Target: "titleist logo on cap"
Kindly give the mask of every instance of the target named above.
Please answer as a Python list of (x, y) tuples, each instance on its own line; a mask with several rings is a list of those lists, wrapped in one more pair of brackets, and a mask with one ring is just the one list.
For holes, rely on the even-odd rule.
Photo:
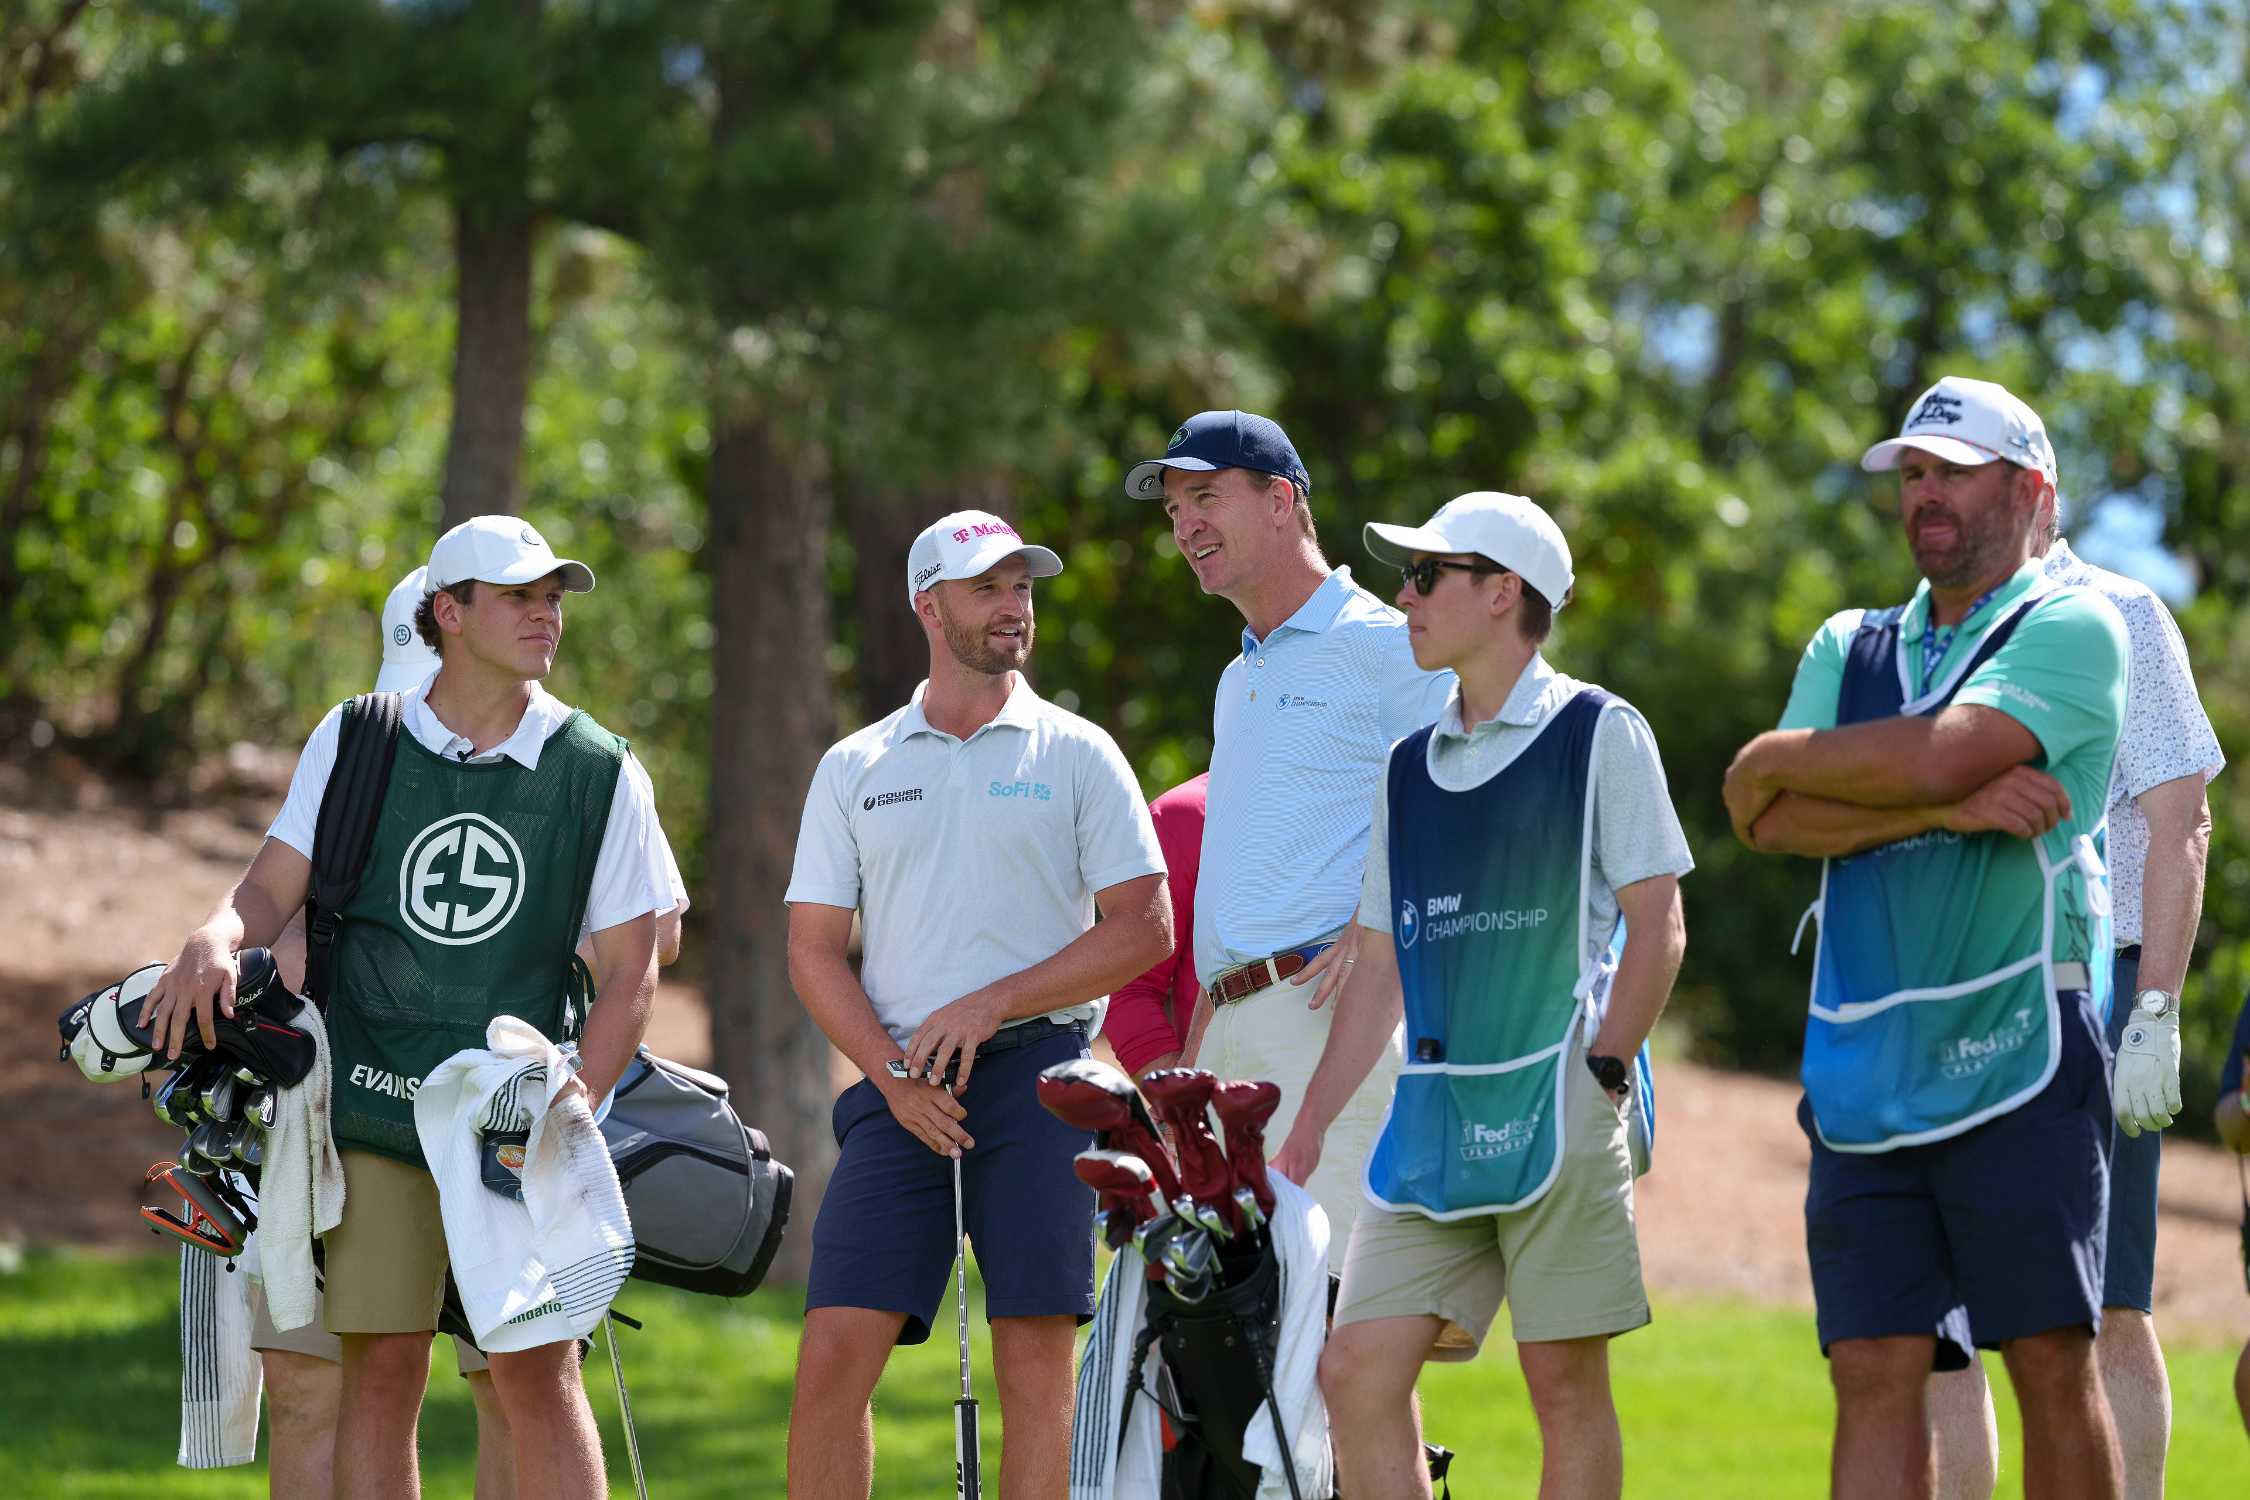
[(942, 569), (942, 564), (930, 564), (917, 571), (914, 577), (914, 589), (919, 590), (925, 587)]

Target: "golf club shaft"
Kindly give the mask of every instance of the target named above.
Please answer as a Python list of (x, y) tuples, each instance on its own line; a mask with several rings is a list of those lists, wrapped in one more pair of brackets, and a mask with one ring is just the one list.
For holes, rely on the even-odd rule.
[(957, 1309), (961, 1394), (955, 1405), (957, 1500), (981, 1500), (977, 1404), (971, 1387), (966, 1289), (967, 1255), (961, 1155), (953, 1157), (953, 1186), (956, 1215), (956, 1242), (958, 1261)]
[(619, 1357), (614, 1323), (605, 1309), (603, 1321), (619, 1404), (620, 1416), (633, 1475), (637, 1500), (649, 1500), (632, 1411)]

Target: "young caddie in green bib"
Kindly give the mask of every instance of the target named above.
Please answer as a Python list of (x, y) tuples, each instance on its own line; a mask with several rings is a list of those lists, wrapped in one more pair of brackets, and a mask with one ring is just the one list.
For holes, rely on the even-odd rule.
[(1607, 1340), (1649, 1321), (1633, 1215), (1634, 1178), (1645, 1166), (1653, 1097), (1643, 1044), (1668, 995), (1686, 944), (1677, 881), (1692, 865), (1647, 722), (1621, 698), (1553, 670), (1539, 651), (1574, 584), (1568, 547), (1551, 516), (1521, 496), (1482, 492), (1457, 497), (1422, 527), (1368, 526), (1368, 550), (1404, 573), (1399, 599), (1418, 666), (1455, 670), (1459, 686), (1437, 721), (1394, 745), (1377, 799), (1357, 921), (1366, 930), (1322, 1059), (1273, 1168), (1299, 1182), (1319, 1163), (1328, 1124), (1400, 1029), (1405, 1052), (1383, 1128), (1363, 1169), (1367, 1204), (1350, 1231), (1333, 1334), (1320, 1368), (1345, 1493), (1400, 1493), (1401, 1476), (1419, 1475), (1413, 1388), (1424, 1361), (1473, 1355), (1505, 1299), (1542, 1436), (1542, 1493), (1616, 1497), (1622, 1489), (1623, 1449), (1609, 1387)]
[[(585, 565), (557, 557), (534, 528), (514, 516), (485, 516), (449, 530), (432, 551), (414, 627), (440, 655), (437, 673), (400, 695), (397, 746), (358, 891), (343, 907), (326, 990), (331, 1135), (341, 1167), (341, 1215), (330, 1224), (308, 1215), (324, 1245), (324, 1319), (343, 1344), (343, 1394), (336, 1426), (336, 1467), (367, 1493), (418, 1493), (415, 1430), (450, 1256), (438, 1188), (422, 1153), (413, 1101), (430, 1071), (457, 1053), (485, 1049), (488, 1022), (508, 1014), (561, 1041), (585, 995), (575, 948), (590, 940), (596, 993), (579, 1042), (580, 1076), (560, 1084), (552, 1102), (599, 1099), (613, 1088), (639, 1044), (653, 996), (657, 918), (674, 904), (648, 781), (621, 741), (541, 688), (561, 642), (565, 595), (594, 587)], [(281, 814), (241, 884), (184, 946), (150, 998), (149, 1011), (168, 1047), (231, 1003), (237, 951), (270, 943), (308, 897), (316, 823), (336, 762), (348, 704), (328, 714), (306, 745)], [(598, 1434), (578, 1375), (572, 1337), (489, 1354), (493, 1385), (509, 1425), (520, 1492), (578, 1500), (607, 1495)], [(448, 1177), (447, 1193), (485, 1191)]]

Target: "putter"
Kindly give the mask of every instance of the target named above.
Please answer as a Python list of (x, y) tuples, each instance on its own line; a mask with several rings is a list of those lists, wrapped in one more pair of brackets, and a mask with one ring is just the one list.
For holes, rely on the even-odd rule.
[(1164, 1121), (1171, 1126), (1178, 1147), (1180, 1180), (1190, 1202), (1187, 1214), (1220, 1238), (1230, 1238), (1238, 1224), (1228, 1155), (1212, 1129), (1207, 1110), (1218, 1080), (1206, 1070), (1176, 1068), (1155, 1071), (1142, 1080), (1145, 1092)]
[(1126, 1074), (1096, 1059), (1082, 1058), (1051, 1066), (1040, 1074), (1035, 1087), (1041, 1104), (1065, 1123), (1097, 1135), (1097, 1146), (1121, 1150), (1142, 1158), (1167, 1199), (1178, 1200), (1181, 1187), (1170, 1156), (1145, 1101)]
[(1226, 1155), (1231, 1176), (1236, 1184), (1234, 1198), (1251, 1228), (1261, 1227), (1273, 1211), (1275, 1199), (1266, 1168), (1265, 1127), (1281, 1100), (1280, 1086), (1268, 1081), (1230, 1081), (1219, 1084), (1212, 1094), (1212, 1107), (1225, 1130)]
[(618, 1353), (614, 1324), (607, 1309), (604, 1310), (603, 1321), (619, 1404), (621, 1420), (634, 1479), (637, 1500), (649, 1500), (633, 1415)]
[(961, 1394), (955, 1405), (956, 1467), (956, 1500), (981, 1500), (981, 1481), (979, 1469), (978, 1405), (971, 1388), (966, 1283), (967, 1255), (962, 1183), (962, 1158), (958, 1153), (953, 1156), (953, 1188), (956, 1217), (958, 1268), (957, 1305)]

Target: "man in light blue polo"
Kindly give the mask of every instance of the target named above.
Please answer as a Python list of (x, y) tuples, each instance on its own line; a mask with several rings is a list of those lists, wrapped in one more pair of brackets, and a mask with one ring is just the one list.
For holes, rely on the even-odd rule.
[[(1240, 654), (1223, 671), (1215, 704), (1212, 762), (1195, 909), (1195, 965), (1207, 997), (1185, 1060), (1229, 1078), (1271, 1079), (1284, 1091), (1267, 1138), (1284, 1140), (1328, 1038), (1331, 997), (1357, 958), (1355, 912), (1375, 789), (1391, 744), (1438, 717), (1454, 684), (1452, 672), (1424, 672), (1415, 663), (1404, 616), (1325, 561), (1312, 519), (1308, 471), (1279, 423), (1249, 412), (1201, 412), (1177, 429), (1163, 456), (1134, 465), (1125, 484), (1130, 497), (1163, 501), (1175, 541), (1204, 591), (1227, 598), (1244, 617)], [(1329, 1127), (1326, 1151), (1306, 1186), (1327, 1213), (1330, 1269), (1338, 1272), (1360, 1200), (1359, 1171), (1379, 1129), (1398, 1063), (1394, 1054), (1379, 1062)]]
[(2105, 1026), (2111, 943), (2102, 818), (2127, 697), (2127, 635), (2115, 608), (2094, 591), (2055, 584), (2036, 556), (2040, 513), (2054, 487), (2054, 454), (2038, 415), (2001, 386), (1947, 376), (1916, 401), (1898, 438), (1871, 447), (1862, 466), (1900, 471), (1901, 521), (1925, 581), (1907, 606), (1834, 615), (1808, 647), (1779, 728), (1749, 742), (1728, 772), (1725, 795), (1736, 832), (1754, 850), (1824, 859), (1800, 1115), (1812, 1145), (1806, 1228), (1820, 1334), (1838, 1397), (1832, 1485), (1839, 1496), (1928, 1496), (1935, 1485), (1924, 1398), (1929, 1370), (1962, 1367), (1975, 1345), (2001, 1349), (2023, 1413), (2025, 1491), (2042, 1496), (2117, 1496), (2121, 1481), (2117, 1441), (2095, 1366), (2106, 1237), (2111, 1111)]
[[(789, 1432), (788, 1489), (791, 1497), (867, 1496), (872, 1482), (871, 1397), (893, 1346), (924, 1341), (955, 1259), (957, 1201), (983, 1276), (1004, 1435), (1000, 1493), (1059, 1496), (1066, 1489), (1075, 1327), (1094, 1311), (1093, 1194), (1075, 1178), (1074, 1157), (1092, 1142), (1038, 1105), (1033, 1081), (1044, 1067), (1086, 1055), (1107, 995), (1171, 952), (1171, 920), (1161, 852), (1135, 776), (1104, 730), (1039, 698), (1023, 675), (1034, 641), (1033, 579), (1061, 572), (1061, 560), (995, 515), (968, 510), (928, 527), (908, 553), (908, 595), (929, 643), (930, 673), (908, 704), (829, 749), (808, 792), (790, 887), (790, 975), (800, 999), (832, 1042), (867, 1075), (838, 1097), (832, 1117), (840, 1155), (818, 1213)], [(957, 1054), (960, 1080), (953, 1091), (921, 1078), (939, 1076)], [(849, 961), (855, 912), (863, 929), (862, 964)]]

